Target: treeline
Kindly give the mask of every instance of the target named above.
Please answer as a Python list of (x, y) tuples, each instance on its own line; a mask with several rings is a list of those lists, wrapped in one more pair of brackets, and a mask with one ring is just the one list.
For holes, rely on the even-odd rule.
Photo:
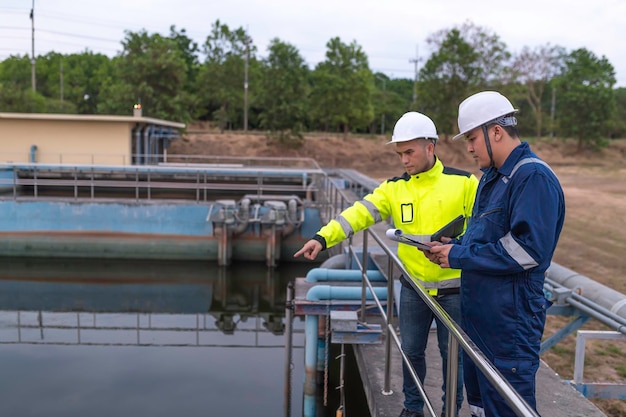
[(609, 61), (584, 48), (568, 51), (562, 47), (548, 44), (524, 48), (518, 53), (512, 54), (497, 34), (470, 22), (431, 34), (427, 39), (431, 54), (421, 67), (415, 79), (393, 78), (370, 70), (367, 54), (357, 42), (346, 43), (336, 36), (326, 43), (326, 59), (310, 69), (295, 46), (276, 38), (272, 40), (264, 58), (259, 57), (254, 41), (243, 28), (232, 29), (218, 20), (213, 25), (204, 43), (199, 45), (187, 36), (186, 31), (172, 26), (168, 36), (144, 32), (126, 32), (121, 53), (112, 58), (86, 50), (82, 53), (65, 55), (53, 52), (36, 57), (34, 88), (31, 58), (27, 56), (11, 56), (0, 63), (0, 111), (131, 115), (134, 103), (141, 102), (145, 116), (185, 122), (209, 121), (221, 129), (252, 129), (270, 132), (282, 141), (297, 141), (303, 131), (320, 131), (370, 133), (388, 133), (399, 116), (409, 110), (419, 110), (433, 118), (440, 133), (447, 135), (455, 133), (458, 103), (467, 96), (482, 89), (496, 89), (508, 96), (521, 111), (518, 116), (522, 135), (576, 138), (580, 146), (602, 146), (609, 138), (626, 137), (626, 88), (615, 88), (615, 70)]

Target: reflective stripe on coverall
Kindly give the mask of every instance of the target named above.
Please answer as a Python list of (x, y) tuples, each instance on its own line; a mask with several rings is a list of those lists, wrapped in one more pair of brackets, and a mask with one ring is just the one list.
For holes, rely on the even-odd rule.
[[(500, 169), (492, 167), (485, 170), (480, 182), (473, 213), (461, 242), (451, 248), (448, 258), (451, 268), (462, 268), (461, 302), (462, 310), (462, 327), (487, 357), (531, 406), (535, 408), (535, 375), (539, 365), (539, 350), (546, 317), (546, 311), (550, 304), (543, 294), (544, 273), (549, 266), (563, 225), (565, 210), (564, 196), (558, 180), (552, 170), (531, 151), (527, 143), (521, 143), (511, 154)], [(467, 357), (464, 361), (466, 390), (469, 404), (483, 407), (487, 417), (515, 416), (501, 397)]]

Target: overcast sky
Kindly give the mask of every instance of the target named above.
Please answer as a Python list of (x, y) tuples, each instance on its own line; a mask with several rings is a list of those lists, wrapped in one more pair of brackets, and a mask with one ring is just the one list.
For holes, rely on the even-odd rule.
[[(420, 67), (431, 52), (426, 43), (426, 38), (433, 33), (469, 21), (498, 35), (513, 54), (519, 52), (523, 46), (535, 47), (547, 44), (563, 46), (569, 51), (583, 47), (600, 57), (605, 56), (615, 68), (618, 87), (626, 87), (626, 54), (624, 48), (626, 29), (626, 0), (526, 0), (522, 2), (507, 2), (492, 0), (378, 0), (145, 0), (34, 0), (35, 22), (35, 56), (54, 51), (65, 54), (82, 52), (86, 49), (112, 56), (120, 51), (125, 29), (136, 32), (142, 29), (167, 35), (171, 24), (186, 31), (201, 46), (216, 19), (232, 28), (247, 28), (261, 57), (266, 56), (269, 41), (276, 37), (297, 47), (311, 68), (324, 59), (327, 40), (339, 36), (344, 43), (356, 41), (368, 56), (371, 69), (395, 78), (414, 78), (415, 65), (410, 61), (418, 57)], [(1, 0), (0, 5), (0, 61), (10, 56), (31, 53), (31, 22), (29, 15), (33, 0)]]

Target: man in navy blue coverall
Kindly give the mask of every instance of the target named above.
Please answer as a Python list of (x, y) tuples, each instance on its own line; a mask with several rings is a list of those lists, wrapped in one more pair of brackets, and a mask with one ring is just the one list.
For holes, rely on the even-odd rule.
[[(460, 104), (458, 117), (459, 133), (454, 139), (465, 137), (468, 150), (478, 162), (483, 174), (480, 180), (472, 215), (465, 233), (460, 240), (453, 240), (444, 245), (434, 246), (426, 256), (443, 268), (461, 268), (461, 294), (462, 328), (520, 395), (536, 410), (535, 378), (539, 365), (539, 350), (549, 302), (543, 294), (544, 274), (549, 266), (563, 225), (565, 212), (564, 196), (559, 181), (549, 166), (532, 152), (528, 144), (520, 140), (516, 126), (515, 110), (507, 98), (496, 92), (486, 91), (470, 96)], [(466, 355), (463, 361), (467, 397), (472, 416), (507, 417), (516, 415), (505, 401)]]

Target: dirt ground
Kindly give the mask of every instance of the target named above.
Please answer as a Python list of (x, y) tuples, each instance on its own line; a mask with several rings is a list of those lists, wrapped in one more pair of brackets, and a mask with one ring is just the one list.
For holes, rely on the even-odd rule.
[[(589, 151), (577, 153), (575, 143), (559, 140), (546, 140), (531, 143), (532, 149), (543, 159), (550, 164), (559, 177), (566, 197), (566, 221), (554, 258), (555, 262), (620, 292), (626, 294), (626, 228), (621, 227), (626, 209), (626, 140), (611, 141), (610, 147), (599, 152)], [(264, 134), (218, 133), (201, 130), (201, 126), (192, 126), (188, 134), (173, 143), (169, 150), (169, 154), (234, 156), (241, 157), (305, 157), (315, 159), (322, 168), (352, 168), (380, 181), (401, 174), (403, 170), (392, 147), (384, 145), (389, 138), (381, 136), (362, 137), (318, 134), (306, 136), (302, 148), (286, 149), (272, 145)], [(603, 382), (626, 383), (626, 342), (589, 342), (586, 351), (585, 382)], [(564, 379), (573, 379), (575, 336), (570, 335), (541, 357)], [(468, 170), (480, 176), (476, 164), (467, 154), (463, 141), (440, 140), (436, 153), (445, 164)], [(626, 417), (626, 400), (593, 400), (609, 417)], [(545, 334), (549, 336), (568, 322), (568, 318), (549, 316)], [(582, 329), (607, 330), (603, 325), (592, 319)]]

